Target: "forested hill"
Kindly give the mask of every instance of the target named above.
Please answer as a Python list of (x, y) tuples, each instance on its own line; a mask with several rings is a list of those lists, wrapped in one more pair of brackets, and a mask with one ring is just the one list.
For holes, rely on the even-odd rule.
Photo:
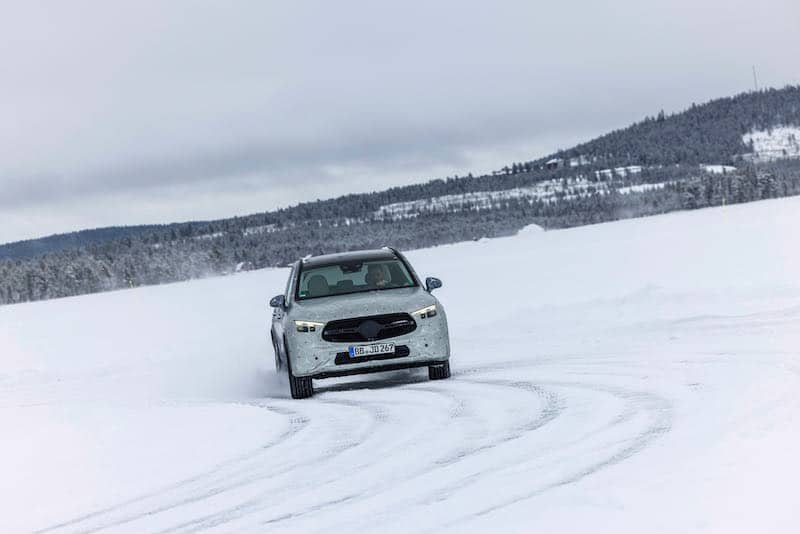
[(229, 273), (237, 270), (282, 265), (304, 255), (392, 244), (407, 249), (511, 233), (530, 223), (557, 228), (699, 207), (800, 194), (800, 86), (788, 86), (719, 99), (670, 115), (659, 112), (629, 127), (542, 158), (512, 163), (486, 176), (450, 177), (388, 190), (300, 204), (290, 208), (214, 221), (91, 230), (0, 246), (0, 304), (20, 302)]
[(800, 86), (789, 86), (780, 90), (772, 89), (717, 99), (702, 105), (693, 105), (687, 110), (667, 116), (662, 112), (624, 129), (618, 130), (550, 157), (607, 157), (617, 165), (629, 164), (652, 165), (719, 163), (733, 164), (744, 154), (753, 153), (753, 147), (743, 142), (743, 136), (754, 130), (765, 130), (780, 125), (800, 125)]

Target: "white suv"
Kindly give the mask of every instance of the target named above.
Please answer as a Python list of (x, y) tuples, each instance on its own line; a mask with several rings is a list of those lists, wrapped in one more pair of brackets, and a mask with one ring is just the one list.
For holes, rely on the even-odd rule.
[(313, 379), (418, 367), (428, 367), (430, 379), (444, 379), (450, 376), (450, 346), (446, 315), (442, 306), (431, 292), (443, 284), (436, 278), (427, 278), (423, 284), (402, 254), (391, 248), (309, 257), (293, 264), (285, 293), (271, 299), (270, 305), (274, 308), (271, 331), (277, 372), (287, 372), (293, 399), (313, 396)]

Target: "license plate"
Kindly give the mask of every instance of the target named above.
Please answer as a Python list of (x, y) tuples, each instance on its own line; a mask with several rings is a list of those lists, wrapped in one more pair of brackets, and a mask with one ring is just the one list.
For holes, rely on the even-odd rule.
[(394, 354), (395, 350), (395, 343), (375, 343), (377, 344), (349, 346), (349, 354), (351, 358), (383, 354)]

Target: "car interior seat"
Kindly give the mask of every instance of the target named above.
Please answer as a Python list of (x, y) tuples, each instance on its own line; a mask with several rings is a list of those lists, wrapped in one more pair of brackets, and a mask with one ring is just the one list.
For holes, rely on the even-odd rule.
[(313, 297), (326, 296), (330, 294), (330, 288), (325, 277), (322, 275), (318, 274), (311, 277), (308, 282), (308, 296)]
[(341, 293), (346, 293), (351, 292), (354, 286), (354, 281), (347, 279), (339, 281), (336, 285), (336, 292)]
[(389, 284), (393, 286), (406, 286), (411, 285), (409, 280), (407, 276), (403, 273), (400, 267), (397, 264), (393, 263), (388, 265), (389, 276), (387, 278)]

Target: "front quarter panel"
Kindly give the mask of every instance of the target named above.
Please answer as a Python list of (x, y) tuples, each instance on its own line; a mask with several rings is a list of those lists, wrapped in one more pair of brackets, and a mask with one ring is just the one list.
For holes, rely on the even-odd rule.
[(290, 266), (290, 271), (285, 290), (285, 296), (286, 308), (273, 308), (271, 327), (271, 336), (276, 354), (285, 364), (289, 358), (286, 352), (286, 336), (287, 326), (291, 319), (291, 310), (293, 306), (293, 290), (295, 283), (295, 279), (298, 271), (296, 262)]

